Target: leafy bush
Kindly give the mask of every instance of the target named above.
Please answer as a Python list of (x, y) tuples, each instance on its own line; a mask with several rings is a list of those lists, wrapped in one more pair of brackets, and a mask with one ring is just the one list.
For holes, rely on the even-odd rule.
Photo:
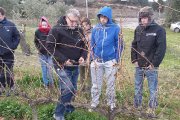
[(65, 4), (70, 5), (74, 5), (75, 4), (75, 0), (64, 0)]
[(23, 105), (19, 103), (14, 101), (14, 100), (11, 99), (5, 100), (6, 99), (0, 101), (0, 116), (4, 117), (6, 119), (32, 119), (32, 113), (30, 107), (26, 105)]
[(53, 104), (47, 104), (49, 105), (44, 105), (39, 107), (38, 110), (38, 120), (55, 120), (53, 118), (54, 108), (55, 110), (55, 105)]
[(92, 112), (93, 113), (89, 112), (88, 112), (82, 109), (77, 109), (79, 110), (76, 110), (72, 113), (67, 115), (66, 118), (68, 120), (108, 120), (103, 116), (99, 115), (98, 113)]
[[(106, 118), (102, 116), (97, 113), (93, 112), (92, 113), (85, 111), (87, 110), (80, 109), (75, 110), (73, 113), (69, 114), (66, 114), (65, 116), (66, 120), (107, 120)], [(45, 120), (45, 119), (49, 120), (53, 120), (53, 116), (55, 108), (55, 104), (51, 103), (52, 104), (38, 106), (38, 120)]]
[[(28, 0), (23, 3), (24, 4), (19, 4), (19, 6), (18, 7), (22, 9), (26, 14), (27, 15), (26, 17), (31, 19), (33, 18), (34, 20), (34, 18), (38, 19), (42, 16), (44, 16), (48, 17), (48, 19), (56, 18), (64, 14), (65, 12), (68, 8), (68, 6), (63, 3), (59, 1), (58, 1), (53, 4), (47, 4), (47, 0)], [(15, 11), (18, 12), (18, 9)]]
[(12, 15), (12, 9), (13, 9), (16, 4), (17, 6), (18, 0), (0, 0), (0, 6), (4, 8), (6, 11), (6, 16), (11, 17)]

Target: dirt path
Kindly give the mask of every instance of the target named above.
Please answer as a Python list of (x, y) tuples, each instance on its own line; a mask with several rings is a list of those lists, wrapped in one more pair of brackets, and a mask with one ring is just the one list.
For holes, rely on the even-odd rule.
[[(138, 19), (136, 18), (122, 18), (122, 27), (124, 28), (135, 29), (138, 25)], [(114, 20), (119, 21), (120, 21), (120, 18), (117, 18)]]

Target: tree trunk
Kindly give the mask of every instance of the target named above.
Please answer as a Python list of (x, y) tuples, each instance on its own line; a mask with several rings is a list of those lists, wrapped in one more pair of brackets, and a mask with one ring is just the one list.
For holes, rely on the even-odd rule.
[(28, 56), (31, 54), (30, 47), (27, 43), (25, 39), (25, 32), (26, 34), (25, 28), (25, 24), (23, 30), (20, 31), (20, 45), (23, 53)]

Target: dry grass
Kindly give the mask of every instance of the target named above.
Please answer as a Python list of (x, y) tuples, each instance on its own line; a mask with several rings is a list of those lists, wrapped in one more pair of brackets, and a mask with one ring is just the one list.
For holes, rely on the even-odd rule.
[[(165, 58), (159, 69), (159, 106), (156, 112), (158, 115), (159, 119), (179, 119), (180, 105), (179, 107), (180, 101), (179, 103), (180, 95), (180, 87), (179, 85), (180, 81), (179, 76), (180, 78), (180, 55), (179, 57), (180, 49), (180, 36), (178, 33), (174, 33), (168, 30), (167, 31), (167, 53)], [(31, 50), (33, 54), (30, 56), (26, 56), (22, 54), (20, 48), (16, 51), (15, 58), (16, 58), (15, 65), (15, 79), (17, 80), (17, 85), (19, 90), (28, 93), (27, 95), (32, 99), (36, 100), (36, 99), (44, 97), (46, 98), (51, 97), (57, 100), (59, 92), (57, 86), (57, 80), (56, 82), (56, 86), (53, 91), (48, 91), (43, 88), (41, 81), (41, 75), (40, 64), (38, 59), (37, 52), (33, 44), (34, 34), (35, 29), (33, 28), (27, 30), (27, 36), (26, 34), (27, 42), (30, 44)], [(133, 34), (134, 30), (126, 29), (124, 31), (124, 40), (126, 45), (122, 61), (120, 65), (120, 69), (117, 76), (116, 86), (118, 107), (123, 108), (121, 107), (126, 107), (127, 109), (131, 109), (133, 104), (134, 86), (134, 68), (130, 61), (130, 50), (131, 42), (133, 38)], [(89, 96), (81, 91), (78, 92), (75, 102), (80, 103), (85, 103), (83, 104), (89, 103), (90, 99)], [(147, 107), (148, 97), (149, 93), (147, 85), (147, 80), (145, 80), (144, 87), (144, 91), (143, 93), (144, 97), (144, 101), (143, 103), (145, 108)], [(125, 115), (115, 118), (115, 120), (121, 120), (125, 118), (129, 119), (129, 120), (133, 119), (137, 119), (138, 117), (131, 118)], [(101, 97), (101, 104), (105, 104), (105, 91), (103, 88), (103, 94)], [(81, 87), (81, 82), (77, 84)], [(18, 82), (22, 80), (24, 82)]]

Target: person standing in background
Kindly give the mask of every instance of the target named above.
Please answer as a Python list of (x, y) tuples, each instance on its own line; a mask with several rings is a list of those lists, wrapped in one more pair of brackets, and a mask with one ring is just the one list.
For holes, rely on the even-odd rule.
[(83, 28), (84, 36), (85, 34), (86, 47), (88, 48), (88, 52), (86, 62), (86, 66), (80, 66), (80, 81), (83, 85), (82, 90), (88, 93), (90, 90), (91, 86), (90, 71), (90, 67), (89, 65), (91, 60), (89, 59), (91, 59), (90, 56), (91, 51), (90, 46), (90, 41), (92, 29), (90, 19), (89, 19), (85, 17), (84, 16), (81, 20), (81, 27)]
[(43, 84), (45, 88), (49, 88), (48, 87), (52, 88), (53, 86), (53, 70), (52, 72), (53, 65), (51, 56), (49, 55), (46, 47), (47, 45), (46, 46), (47, 42), (46, 44), (48, 34), (51, 28), (49, 23), (48, 22), (47, 18), (43, 16), (42, 18), (41, 16), (40, 22), (38, 28), (35, 32), (35, 36), (34, 41), (36, 47), (38, 51), (39, 59), (41, 64), (42, 74)]
[[(2, 93), (6, 87), (7, 86), (11, 89), (9, 90), (14, 90), (14, 75), (13, 71), (14, 61), (14, 52), (17, 48), (19, 44), (20, 40), (20, 36), (19, 32), (16, 27), (14, 23), (8, 20), (7, 19), (5, 16), (5, 12), (4, 8), (0, 7), (0, 94), (2, 94)], [(9, 91), (7, 95), (10, 95), (10, 93)]]

